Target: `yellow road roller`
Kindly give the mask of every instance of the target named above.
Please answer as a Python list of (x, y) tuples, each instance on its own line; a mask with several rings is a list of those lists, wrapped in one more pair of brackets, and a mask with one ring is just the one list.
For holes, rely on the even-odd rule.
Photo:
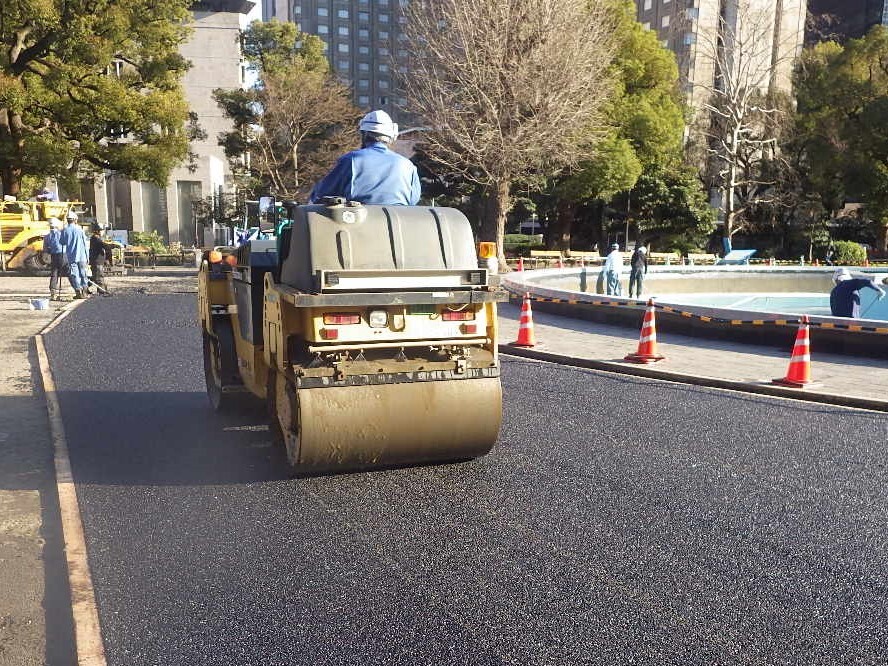
[(507, 298), (497, 282), (494, 246), (482, 243), (478, 253), (469, 222), (460, 211), (449, 208), (363, 205), (336, 199), (317, 205), (289, 206), (289, 222), (274, 239), (248, 241), (237, 249), (206, 252), (199, 274), (199, 315), (202, 328), (206, 385), (211, 405), (218, 410), (238, 405), (248, 391), (266, 402), (272, 435), (285, 446), (289, 462), (298, 473), (319, 473), (471, 459), (490, 452), (501, 425), (502, 401), (497, 340), (497, 303)]

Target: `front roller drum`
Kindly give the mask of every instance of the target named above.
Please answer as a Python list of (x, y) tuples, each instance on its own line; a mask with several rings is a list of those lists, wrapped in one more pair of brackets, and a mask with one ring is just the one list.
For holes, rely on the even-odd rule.
[(391, 384), (297, 389), (278, 374), (276, 402), (278, 415), (290, 462), (297, 471), (316, 472), (374, 468), (471, 459), (489, 453), (497, 438), (502, 418), (502, 392), (499, 378), (487, 378)]

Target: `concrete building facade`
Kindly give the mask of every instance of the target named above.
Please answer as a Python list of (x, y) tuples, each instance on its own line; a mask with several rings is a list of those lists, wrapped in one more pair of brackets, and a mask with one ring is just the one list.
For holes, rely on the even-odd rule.
[(192, 10), (194, 19), (192, 36), (180, 49), (183, 56), (192, 63), (183, 80), (183, 88), (191, 109), (205, 135), (204, 139), (192, 142), (191, 149), (195, 156), (193, 165), (182, 165), (171, 172), (167, 187), (160, 188), (150, 183), (133, 181), (115, 173), (105, 173), (101, 178), (84, 181), (81, 188), (81, 198), (95, 213), (96, 220), (115, 229), (142, 231), (156, 230), (169, 242), (179, 242), (189, 247), (196, 239), (195, 203), (221, 190), (230, 190), (230, 170), (222, 147), (217, 144), (219, 134), (230, 129), (230, 125), (213, 99), (212, 90), (216, 88), (238, 88), (243, 86), (245, 72), (240, 46), (240, 34), (254, 3), (242, 0), (212, 0), (194, 3)]
[(725, 45), (725, 61), (739, 63), (740, 38), (756, 34), (755, 40), (744, 40), (743, 57), (753, 59), (752, 66), (762, 72), (760, 88), (790, 91), (793, 65), (803, 45), (806, 13), (806, 0), (636, 0), (638, 20), (649, 29), (656, 30), (663, 44), (676, 54), (682, 86), (692, 110), (700, 110), (718, 74), (713, 53), (719, 44)]
[(303, 32), (319, 36), (324, 41), (331, 68), (343, 81), (352, 87), (354, 104), (364, 109), (382, 109), (397, 117), (405, 102), (399, 87), (399, 79), (406, 71), (408, 53), (402, 39), (402, 30), (405, 20), (401, 9), (408, 4), (408, 0), (263, 0), (263, 18), (295, 22)]

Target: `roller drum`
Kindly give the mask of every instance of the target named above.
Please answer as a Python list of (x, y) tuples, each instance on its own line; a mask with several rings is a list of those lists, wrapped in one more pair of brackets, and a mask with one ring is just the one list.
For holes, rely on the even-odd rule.
[(417, 382), (371, 385), (294, 389), (290, 383), (284, 389), (286, 396), (278, 394), (278, 412), (291, 462), (298, 471), (332, 471), (471, 459), (489, 453), (497, 438), (502, 418), (502, 396), (499, 378), (475, 378), (462, 380)]

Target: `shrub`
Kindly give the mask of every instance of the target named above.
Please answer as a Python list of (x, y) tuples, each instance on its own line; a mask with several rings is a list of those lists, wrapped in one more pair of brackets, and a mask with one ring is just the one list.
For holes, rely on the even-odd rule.
[(834, 263), (841, 265), (862, 265), (865, 261), (867, 257), (865, 248), (858, 243), (850, 241), (835, 241), (833, 245), (835, 249), (835, 256)]
[(154, 231), (144, 232), (130, 231), (128, 235), (128, 241), (130, 245), (144, 247), (156, 253), (162, 253), (166, 250), (163, 239), (155, 229)]
[(505, 234), (503, 243), (505, 252), (519, 256), (529, 256), (530, 249), (536, 249), (544, 247), (539, 235), (509, 234)]

